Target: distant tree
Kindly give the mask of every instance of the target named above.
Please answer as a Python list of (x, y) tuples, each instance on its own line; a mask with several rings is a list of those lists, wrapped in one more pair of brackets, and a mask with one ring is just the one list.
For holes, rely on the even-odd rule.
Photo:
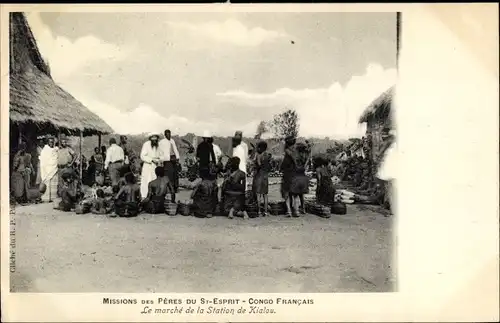
[(256, 139), (260, 139), (262, 135), (263, 134), (268, 131), (268, 127), (267, 122), (263, 121), (261, 121), (257, 127), (256, 134), (254, 138)]
[(287, 136), (291, 136), (298, 137), (299, 129), (299, 116), (295, 110), (288, 110), (284, 112), (276, 115), (271, 122), (271, 128), (276, 137), (282, 139), (286, 138)]

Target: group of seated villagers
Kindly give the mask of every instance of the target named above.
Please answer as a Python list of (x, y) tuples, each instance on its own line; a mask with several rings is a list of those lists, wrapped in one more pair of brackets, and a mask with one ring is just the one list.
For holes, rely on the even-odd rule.
[[(143, 198), (140, 192), (140, 187), (136, 182), (136, 176), (130, 172), (120, 174), (121, 178), (117, 186), (112, 188), (113, 194), (106, 196), (104, 189), (99, 188), (93, 190), (90, 196), (84, 194), (76, 172), (70, 168), (61, 175), (63, 181), (60, 191), (61, 199), (56, 209), (67, 212), (102, 214), (110, 214), (110, 216), (133, 217), (142, 212), (153, 214), (165, 213), (165, 201), (175, 203), (176, 195), (173, 184), (165, 174), (164, 167), (160, 166), (155, 168), (156, 179), (152, 180), (148, 185), (148, 195)], [(222, 189), (221, 199), (219, 203), (219, 188), (216, 181), (218, 175), (210, 167), (199, 169), (199, 177), (194, 174), (189, 178), (192, 190), (190, 207), (193, 215), (200, 217), (210, 217), (217, 212), (218, 205), (231, 219), (235, 213), (241, 212), (246, 219), (248, 216), (244, 209), (246, 185), (246, 174), (239, 169), (240, 159), (233, 156), (222, 171), (226, 174)]]

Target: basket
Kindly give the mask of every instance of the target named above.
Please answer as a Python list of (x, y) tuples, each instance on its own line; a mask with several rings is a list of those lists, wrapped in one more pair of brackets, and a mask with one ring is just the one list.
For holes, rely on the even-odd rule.
[(329, 218), (331, 215), (331, 208), (328, 206), (323, 205), (316, 202), (306, 202), (305, 205), (306, 212), (309, 213), (320, 216), (320, 217)]
[(255, 195), (252, 190), (247, 190), (245, 193), (245, 203), (246, 205), (250, 205), (256, 203)]
[(178, 202), (177, 207), (177, 212), (182, 215), (185, 216), (189, 216), (191, 212), (190, 204), (186, 201), (184, 202)]
[(281, 215), (286, 213), (286, 206), (284, 202), (269, 202), (268, 204), (269, 212), (270, 214), (275, 215)]
[(255, 203), (251, 203), (253, 204), (246, 205), (245, 210), (246, 208), (247, 213), (249, 216), (250, 217), (257, 217), (259, 212), (258, 212), (259, 210), (258, 205)]
[(60, 205), (60, 203), (62, 200), (61, 198), (57, 197), (58, 198), (54, 198), (53, 201), (53, 208), (55, 209), (59, 209)]
[(344, 215), (347, 213), (347, 205), (341, 202), (334, 202), (331, 207), (331, 211), (333, 214)]
[(165, 200), (165, 205), (164, 203), (165, 209), (165, 214), (172, 216), (175, 216), (177, 213), (178, 206), (177, 203), (174, 203), (169, 200)]
[(42, 195), (43, 194), (45, 193), (47, 189), (47, 185), (45, 183), (41, 183), (39, 187), (39, 191)]

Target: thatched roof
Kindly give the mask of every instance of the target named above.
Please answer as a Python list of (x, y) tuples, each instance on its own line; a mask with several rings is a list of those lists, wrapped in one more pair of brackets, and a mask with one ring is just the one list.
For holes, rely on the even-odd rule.
[(360, 118), (359, 123), (367, 122), (370, 118), (383, 119), (389, 117), (392, 105), (393, 98), (395, 87), (393, 86), (385, 91), (368, 106)]
[(50, 74), (50, 70), (40, 54), (34, 37), (23, 13), (10, 13), (10, 39), (11, 45), (10, 60), (10, 120), (15, 123), (33, 123), (40, 127), (56, 130), (70, 134), (77, 133), (81, 130), (87, 135), (113, 132), (112, 128), (100, 118), (54, 82)]

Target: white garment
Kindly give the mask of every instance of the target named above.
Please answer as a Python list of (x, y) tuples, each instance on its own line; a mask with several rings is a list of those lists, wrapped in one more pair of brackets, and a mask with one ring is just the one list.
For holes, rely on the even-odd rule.
[(58, 167), (58, 148), (56, 147), (52, 148), (46, 144), (41, 152), (39, 157), (40, 163), (40, 169), (41, 181), (46, 184), (57, 173)]
[(377, 177), (382, 180), (387, 181), (395, 180), (397, 177), (397, 147), (395, 141), (386, 151), (380, 167), (378, 171)]
[(120, 161), (125, 161), (124, 149), (116, 144), (113, 144), (107, 149), (106, 154), (106, 159), (104, 164), (104, 168), (107, 169), (110, 163), (112, 163)]
[(162, 151), (163, 157), (164, 157), (164, 161), (170, 161), (170, 157), (171, 155), (175, 155), (178, 161), (180, 157), (175, 141), (172, 139), (169, 140), (165, 138), (159, 141), (159, 146)]
[(216, 160), (218, 163), (221, 159), (223, 155), (221, 148), (218, 145), (214, 144), (213, 143), (213, 148), (216, 159)]
[[(160, 162), (164, 157), (161, 149), (153, 148), (150, 141), (148, 141), (143, 144), (140, 155), (141, 160), (144, 162), (142, 169), (141, 176), (141, 182), (140, 189), (142, 198), (146, 198), (148, 191), (148, 186), (151, 181), (156, 179), (155, 169), (160, 163)], [(155, 159), (159, 164), (154, 163)]]
[(239, 169), (245, 173), (246, 175), (247, 173), (247, 149), (245, 152), (245, 148), (242, 142), (241, 144), (234, 148), (233, 151), (233, 157), (238, 157), (240, 160)]
[(245, 153), (245, 158), (248, 159), (249, 155), (249, 151), (248, 146), (243, 140), (240, 144), (243, 148)]

